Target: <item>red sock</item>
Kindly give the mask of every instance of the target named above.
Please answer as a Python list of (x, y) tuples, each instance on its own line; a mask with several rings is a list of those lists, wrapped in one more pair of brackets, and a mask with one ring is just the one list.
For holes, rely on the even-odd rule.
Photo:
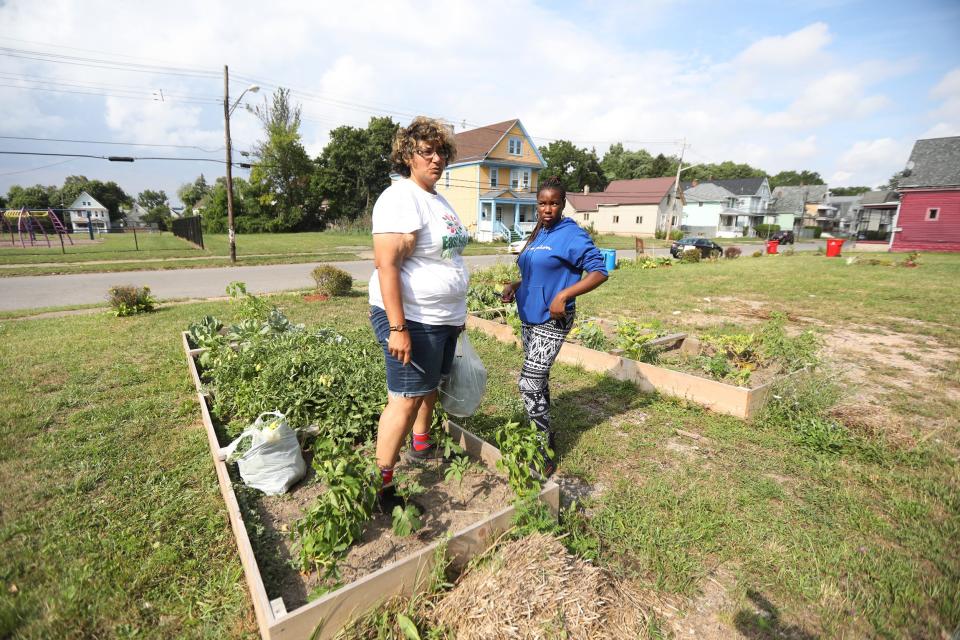
[(417, 451), (421, 451), (430, 447), (431, 445), (430, 440), (430, 436), (429, 432), (421, 434), (415, 432), (411, 435), (413, 435), (413, 449)]
[(394, 467), (381, 467), (380, 469), (382, 481), (382, 486), (385, 487), (389, 485), (392, 481), (394, 473)]

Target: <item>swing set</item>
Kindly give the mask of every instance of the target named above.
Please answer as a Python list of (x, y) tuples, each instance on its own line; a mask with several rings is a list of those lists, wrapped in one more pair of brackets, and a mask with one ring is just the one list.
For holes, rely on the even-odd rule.
[(53, 247), (43, 221), (46, 220), (60, 239), (62, 244), (64, 235), (72, 246), (74, 244), (66, 228), (54, 211), (49, 208), (45, 211), (41, 210), (30, 210), (24, 208), (19, 210), (5, 210), (0, 218), (0, 233), (10, 232), (11, 246), (17, 244), (14, 235), (15, 229), (21, 246), (26, 248), (28, 238), (31, 247), (37, 245), (40, 241), (37, 235), (42, 234), (48, 247)]

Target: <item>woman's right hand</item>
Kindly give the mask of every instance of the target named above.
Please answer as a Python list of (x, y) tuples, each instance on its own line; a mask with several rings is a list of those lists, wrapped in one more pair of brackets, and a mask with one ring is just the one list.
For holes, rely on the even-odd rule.
[(513, 301), (515, 297), (516, 287), (516, 283), (507, 283), (503, 288), (501, 294), (501, 298), (504, 303), (509, 303)]
[(412, 354), (412, 342), (410, 336), (409, 331), (391, 331), (388, 340), (388, 352), (404, 365), (409, 364)]

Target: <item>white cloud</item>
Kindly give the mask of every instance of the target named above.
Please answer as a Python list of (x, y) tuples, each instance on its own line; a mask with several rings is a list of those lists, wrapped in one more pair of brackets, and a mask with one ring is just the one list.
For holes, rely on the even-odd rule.
[(913, 141), (897, 140), (890, 138), (877, 138), (879, 139), (857, 141), (838, 158), (836, 174), (846, 175), (846, 182), (873, 186), (885, 182), (892, 174), (901, 169), (909, 156)]
[(734, 64), (770, 68), (780, 67), (793, 68), (806, 66), (821, 59), (824, 49), (832, 40), (828, 25), (822, 22), (818, 22), (786, 35), (762, 38), (748, 47), (735, 58)]

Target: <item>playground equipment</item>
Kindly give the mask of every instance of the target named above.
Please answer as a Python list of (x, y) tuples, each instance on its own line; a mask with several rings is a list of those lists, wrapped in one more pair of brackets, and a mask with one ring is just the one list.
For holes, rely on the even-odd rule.
[(52, 246), (42, 220), (46, 219), (54, 231), (61, 237), (65, 236), (72, 246), (74, 244), (66, 228), (54, 211), (49, 208), (45, 211), (39, 210), (29, 210), (25, 208), (18, 210), (6, 210), (0, 218), (0, 227), (10, 233), (11, 244), (15, 244), (14, 233), (15, 227), (21, 246), (25, 248), (26, 244), (25, 235), (30, 241), (30, 245), (34, 247), (37, 242), (37, 232), (42, 233), (48, 247)]

